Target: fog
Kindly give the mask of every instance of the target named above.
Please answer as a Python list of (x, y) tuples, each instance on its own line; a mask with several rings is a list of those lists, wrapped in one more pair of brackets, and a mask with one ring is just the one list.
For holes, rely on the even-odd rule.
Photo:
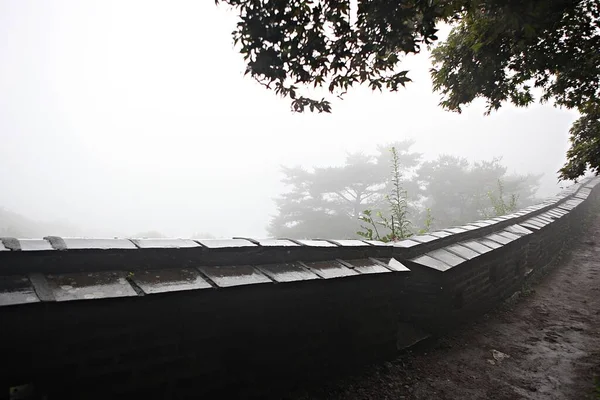
[(558, 190), (556, 172), (564, 162), (569, 128), (577, 113), (540, 104), (521, 110), (508, 105), (486, 117), (484, 102), (476, 102), (459, 115), (439, 108), (439, 94), (432, 93), (427, 53), (405, 60), (413, 82), (397, 93), (372, 93), (366, 88), (354, 88), (342, 100), (332, 99), (332, 115), (291, 114), (288, 102), (244, 76), (245, 64), (233, 46), (231, 34), (236, 21), (235, 13), (208, 0), (159, 1), (2, 0), (0, 6), (0, 207), (35, 221), (60, 221), (85, 236), (123, 236), (151, 230), (175, 237), (188, 237), (202, 231), (218, 237), (244, 236), (265, 238), (267, 225), (277, 211), (273, 199), (285, 190), (280, 166), (333, 166), (343, 164), (348, 152), (374, 152), (378, 145), (414, 138), (413, 150), (422, 153), (426, 161), (450, 153), (472, 161), (500, 157), (511, 173), (543, 175), (538, 197), (550, 196)]

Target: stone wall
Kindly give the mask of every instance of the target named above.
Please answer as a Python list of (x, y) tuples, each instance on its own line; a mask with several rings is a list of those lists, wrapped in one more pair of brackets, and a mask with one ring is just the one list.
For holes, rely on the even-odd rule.
[(394, 357), (399, 350), (429, 335), (445, 331), (497, 305), (518, 290), (528, 278), (552, 261), (569, 238), (578, 233), (584, 220), (598, 200), (598, 177), (572, 186), (552, 199), (514, 214), (430, 233), (392, 244), (354, 240), (326, 240), (246, 239), (216, 240), (156, 239), (2, 238), (0, 242), (0, 312), (1, 342), (0, 399), (9, 398), (8, 389), (26, 384), (52, 399), (76, 398), (191, 397), (225, 392), (243, 397), (273, 393)]

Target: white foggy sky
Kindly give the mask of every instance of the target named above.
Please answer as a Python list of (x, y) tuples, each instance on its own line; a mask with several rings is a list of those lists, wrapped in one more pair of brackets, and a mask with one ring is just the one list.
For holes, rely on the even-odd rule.
[(148, 1), (36, 0), (0, 0), (0, 206), (38, 220), (67, 220), (93, 235), (129, 235), (155, 229), (169, 236), (186, 237), (196, 232), (209, 232), (218, 236), (265, 236), (265, 227), (276, 210), (272, 200), (281, 190), (279, 165), (335, 165), (343, 162), (346, 151), (371, 150), (378, 144), (415, 137), (415, 149), (432, 158), (443, 152), (476, 159), (501, 156), (511, 171), (545, 173), (541, 195), (555, 192), (556, 171), (564, 162), (569, 127), (576, 113), (538, 105), (523, 110), (508, 106), (486, 118), (482, 102), (467, 108), (461, 116), (438, 108), (439, 95), (432, 94), (427, 55), (412, 58), (405, 63), (414, 82), (398, 93), (374, 94), (363, 88), (351, 91), (343, 101), (333, 101), (333, 115), (291, 114), (288, 102), (242, 76), (245, 66), (230, 37), (236, 21), (235, 14), (209, 0)]

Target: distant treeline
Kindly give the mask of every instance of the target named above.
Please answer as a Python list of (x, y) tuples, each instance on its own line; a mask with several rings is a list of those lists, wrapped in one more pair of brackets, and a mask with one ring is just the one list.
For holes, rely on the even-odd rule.
[(469, 163), (466, 159), (449, 155), (442, 155), (432, 161), (423, 162), (421, 154), (411, 151), (413, 141), (403, 141), (377, 147), (375, 154), (353, 153), (347, 155), (344, 165), (331, 167), (316, 167), (309, 170), (301, 167), (283, 167), (284, 181), (290, 190), (276, 199), (278, 213), (271, 221), (268, 227), (269, 235), (276, 237), (303, 238), (356, 238), (359, 232), (369, 235), (364, 228), (369, 228), (368, 218), (372, 218), (374, 225), (381, 228), (380, 237), (404, 237), (427, 230), (458, 225), (509, 212), (513, 209), (527, 206), (535, 202), (541, 175), (531, 175), (507, 174), (507, 167), (498, 159)]

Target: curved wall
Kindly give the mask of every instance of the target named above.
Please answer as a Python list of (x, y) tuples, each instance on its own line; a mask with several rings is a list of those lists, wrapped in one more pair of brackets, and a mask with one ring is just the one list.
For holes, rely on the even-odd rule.
[(557, 196), (513, 214), (418, 236), (393, 244), (354, 240), (233, 239), (196, 241), (183, 239), (87, 239), (50, 237), (42, 239), (0, 239), (0, 324), (2, 328), (0, 386), (6, 388), (32, 383), (38, 392), (53, 398), (93, 398), (146, 396), (150, 398), (230, 392), (245, 397), (345, 372), (362, 365), (394, 357), (397, 351), (431, 334), (443, 331), (487, 310), (518, 291), (527, 278), (553, 261), (567, 240), (578, 232), (591, 209), (597, 202), (599, 178), (590, 178), (568, 188)]

